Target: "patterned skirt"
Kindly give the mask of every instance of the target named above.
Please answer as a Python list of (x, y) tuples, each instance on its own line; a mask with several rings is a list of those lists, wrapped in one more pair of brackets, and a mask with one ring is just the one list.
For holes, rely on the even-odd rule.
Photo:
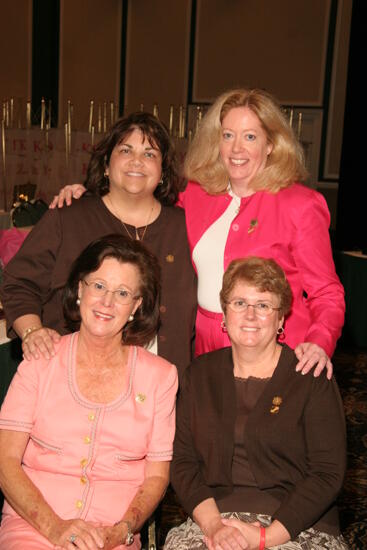
[[(300, 533), (295, 540), (288, 542), (284, 544), (271, 547), (274, 550), (349, 550), (342, 536), (335, 536), (320, 532), (310, 528)], [(188, 518), (186, 522), (170, 530), (166, 539), (164, 550), (207, 550), (207, 547), (203, 541), (203, 534), (197, 524)], [(220, 515), (225, 518), (235, 518), (249, 523), (258, 521), (265, 527), (271, 524), (271, 517), (267, 515), (250, 513), (224, 513)]]

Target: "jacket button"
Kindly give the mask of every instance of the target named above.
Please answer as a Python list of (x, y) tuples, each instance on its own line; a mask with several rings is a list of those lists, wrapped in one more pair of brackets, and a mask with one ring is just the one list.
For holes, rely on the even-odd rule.
[(235, 224), (232, 225), (233, 232), (234, 231), (236, 231), (236, 233), (239, 229), (239, 225), (235, 223)]

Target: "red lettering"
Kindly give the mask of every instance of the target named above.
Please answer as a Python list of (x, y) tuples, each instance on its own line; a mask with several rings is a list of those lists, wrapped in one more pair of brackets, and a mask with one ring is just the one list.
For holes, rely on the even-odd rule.
[(16, 138), (14, 139), (13, 140), (13, 150), (14, 152), (18, 150), (19, 151), (26, 151), (26, 140), (24, 139)]
[(27, 170), (25, 170), (24, 165), (23, 163), (19, 163), (17, 164), (16, 173), (18, 175), (25, 175), (27, 174)]
[(87, 143), (83, 142), (82, 147), (82, 151), (90, 153), (92, 148), (90, 143)]
[(33, 144), (33, 149), (35, 153), (38, 152), (42, 153), (42, 148), (40, 146), (40, 141), (34, 141)]
[(48, 176), (51, 172), (52, 171), (50, 167), (46, 165), (43, 165), (43, 174), (46, 176)]

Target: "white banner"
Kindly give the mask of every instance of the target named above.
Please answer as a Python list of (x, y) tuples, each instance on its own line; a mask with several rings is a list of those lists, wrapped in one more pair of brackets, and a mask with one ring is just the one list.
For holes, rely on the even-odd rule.
[[(92, 148), (91, 136), (88, 132), (72, 131), (70, 139), (70, 153), (66, 157), (66, 139), (64, 131), (60, 129), (52, 129), (47, 132), (37, 129), (26, 130), (22, 129), (7, 129), (5, 133), (5, 174), (4, 170), (4, 157), (2, 153), (1, 162), (0, 209), (4, 209), (4, 186), (6, 191), (7, 210), (12, 206), (14, 185), (30, 183), (37, 185), (36, 198), (43, 198), (47, 203), (61, 187), (68, 183), (84, 182)], [(103, 134), (96, 134), (95, 143), (102, 139)]]

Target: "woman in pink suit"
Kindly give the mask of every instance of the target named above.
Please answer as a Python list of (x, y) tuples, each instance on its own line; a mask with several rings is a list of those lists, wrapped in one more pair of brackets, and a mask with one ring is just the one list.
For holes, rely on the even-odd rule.
[[(199, 308), (196, 325), (196, 340), (195, 349), (197, 355), (229, 345), (228, 336), (221, 325), (222, 318), (219, 297), (223, 273), (234, 258), (255, 255), (275, 259), (283, 268), (290, 283), (294, 299), (291, 311), (285, 323), (282, 339), (293, 348), (299, 361), (296, 369), (305, 373), (315, 366), (316, 377), (325, 366), (330, 379), (332, 372), (331, 358), (344, 321), (344, 290), (335, 272), (328, 230), (330, 219), (328, 208), (322, 195), (298, 183), (306, 177), (303, 153), (280, 107), (271, 95), (259, 89), (230, 90), (218, 97), (203, 119), (185, 159), (185, 175), (189, 180), (186, 190), (181, 194), (179, 205), (185, 209), (187, 229), (193, 264), (198, 274), (198, 298)], [(82, 192), (78, 185), (64, 190), (53, 204), (62, 203), (65, 197), (69, 203), (72, 194), (76, 198)]]
[(291, 286), (294, 299), (291, 311), (284, 326), (283, 341), (293, 348), (299, 361), (296, 369), (306, 373), (316, 364), (316, 375), (326, 366), (331, 377), (332, 366), (330, 361), (344, 321), (344, 294), (342, 286), (335, 272), (328, 230), (330, 219), (326, 202), (320, 194), (298, 183), (306, 174), (302, 150), (280, 108), (272, 96), (261, 90), (231, 90), (220, 96), (206, 114), (188, 152), (185, 162), (185, 174), (190, 181), (179, 202), (185, 209), (187, 228), (193, 263), (198, 275), (198, 297), (199, 309), (196, 325), (196, 354), (200, 354), (229, 345), (228, 336), (221, 325), (222, 318), (219, 297), (223, 274), (230, 262), (235, 258), (253, 255), (275, 259), (284, 270)]
[(0, 531), (0, 548), (6, 550), (44, 550), (54, 548), (92, 550), (130, 547), (140, 549), (139, 529), (158, 504), (168, 484), (174, 427), (175, 396), (177, 388), (177, 374), (175, 366), (145, 350), (142, 346), (148, 343), (156, 333), (159, 317), (159, 270), (157, 260), (138, 242), (116, 235), (104, 237), (88, 246), (75, 262), (66, 287), (64, 299), (65, 314), (72, 329), (80, 327), (79, 331), (61, 338), (51, 359), (23, 361), (11, 385), (0, 413), (0, 484), (6, 499)]

